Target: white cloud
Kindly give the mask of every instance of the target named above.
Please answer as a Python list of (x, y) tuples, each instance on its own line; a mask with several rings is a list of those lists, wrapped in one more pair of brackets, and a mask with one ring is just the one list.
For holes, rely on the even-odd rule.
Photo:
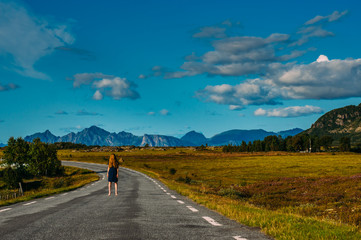
[(233, 111), (241, 110), (245, 108), (244, 107), (239, 105), (229, 105), (229, 109)]
[(320, 55), (316, 61), (317, 62), (329, 62), (329, 61), (328, 57), (324, 55)]
[(142, 74), (141, 74), (137, 77), (140, 79), (146, 79), (148, 77), (146, 75)]
[(273, 109), (267, 110), (261, 108), (257, 109), (254, 113), (255, 116), (259, 116), (278, 117), (284, 117), (282, 118), (289, 117), (296, 117), (305, 116), (309, 115), (322, 113), (323, 111), (320, 107), (307, 105), (305, 106), (294, 106), (290, 107)]
[(95, 100), (102, 100), (103, 98), (103, 96), (99, 90), (98, 90), (94, 93), (93, 98)]
[(256, 116), (263, 116), (267, 114), (266, 110), (265, 110), (261, 108), (260, 108), (258, 109), (254, 112), (255, 117)]
[(338, 99), (361, 96), (361, 59), (350, 59), (342, 60), (338, 59), (328, 60), (327, 56), (321, 55), (318, 60), (308, 64), (276, 64), (270, 65), (269, 72), (263, 78), (253, 79), (249, 79), (237, 85), (232, 85), (224, 84), (212, 86), (207, 86), (203, 89), (196, 92), (196, 97), (202, 100), (212, 102), (219, 104), (244, 106), (247, 105), (260, 105), (264, 104), (273, 105), (278, 103), (283, 99)]
[(102, 73), (82, 73), (78, 74), (74, 74), (73, 78), (69, 78), (69, 80), (73, 80), (73, 87), (77, 88), (83, 85), (91, 85), (92, 88), (97, 89), (93, 95), (93, 100), (103, 100), (104, 94), (111, 97), (116, 100), (124, 98), (136, 99), (140, 97), (139, 93), (134, 89), (138, 86), (134, 82), (130, 81), (125, 78), (122, 78), (111, 75), (107, 75)]
[(166, 109), (162, 109), (160, 112), (160, 114), (166, 116), (170, 115), (170, 112)]
[(127, 80), (126, 78), (114, 77), (115, 78), (107, 79), (105, 78), (99, 81), (95, 81), (92, 86), (97, 89), (99, 89), (97, 91), (108, 89), (105, 93), (110, 96), (114, 99), (118, 100), (122, 98), (126, 98), (135, 99), (139, 98), (139, 94), (132, 88), (138, 87), (134, 83)]
[(304, 24), (307, 25), (311, 25), (319, 22), (323, 20), (325, 20), (329, 22), (331, 22), (335, 21), (339, 19), (343, 16), (347, 14), (349, 12), (346, 10), (342, 12), (335, 11), (331, 14), (327, 16), (321, 16), (319, 15), (309, 20)]
[(35, 16), (22, 6), (15, 3), (7, 2), (2, 2), (0, 5), (0, 54), (5, 57), (10, 56), (8, 68), (25, 76), (42, 79), (50, 79), (47, 75), (34, 69), (34, 64), (41, 58), (52, 53), (56, 47), (63, 46), (67, 44), (71, 44), (76, 40), (69, 32), (66, 25), (51, 24), (43, 18)]

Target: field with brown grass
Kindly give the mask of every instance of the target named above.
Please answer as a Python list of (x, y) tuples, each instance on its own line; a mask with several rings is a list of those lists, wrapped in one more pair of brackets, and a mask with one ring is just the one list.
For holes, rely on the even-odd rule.
[[(192, 148), (140, 149), (114, 153), (125, 160), (124, 166), (144, 172), (162, 181), (170, 187), (198, 202), (244, 224), (260, 228), (266, 233), (278, 239), (361, 239), (361, 155), (345, 153), (314, 153), (310, 154), (274, 152), (270, 153), (253, 153), (249, 154), (241, 153), (226, 154), (217, 149), (201, 151)], [(84, 152), (63, 150), (58, 152), (59, 159), (101, 163), (107, 164), (110, 152)]]

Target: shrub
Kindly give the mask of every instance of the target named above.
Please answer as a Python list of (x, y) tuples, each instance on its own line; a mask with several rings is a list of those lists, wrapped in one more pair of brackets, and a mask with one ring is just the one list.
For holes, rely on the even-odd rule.
[(173, 168), (172, 167), (169, 171), (171, 175), (174, 175), (177, 171), (177, 170)]
[(7, 188), (11, 189), (19, 187), (19, 182), (22, 182), (22, 178), (20, 172), (16, 169), (10, 168), (12, 167), (8, 167), (3, 170), (3, 180), (5, 183), (7, 187)]

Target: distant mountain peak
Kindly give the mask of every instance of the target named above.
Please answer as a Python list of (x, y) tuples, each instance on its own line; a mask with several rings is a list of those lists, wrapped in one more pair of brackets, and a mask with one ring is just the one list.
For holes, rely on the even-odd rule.
[(192, 130), (184, 135), (181, 139), (183, 141), (188, 145), (190, 145), (199, 146), (207, 143), (208, 139), (201, 133), (195, 132), (197, 131)]

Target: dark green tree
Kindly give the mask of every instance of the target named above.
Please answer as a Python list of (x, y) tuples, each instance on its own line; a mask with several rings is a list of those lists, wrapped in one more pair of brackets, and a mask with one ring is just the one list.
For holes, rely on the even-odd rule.
[(39, 138), (33, 140), (30, 146), (29, 153), (31, 157), (30, 159), (28, 168), (31, 173), (36, 176), (54, 176), (62, 173), (63, 169), (60, 162), (57, 157), (57, 151), (55, 146), (47, 144), (41, 142)]
[(22, 182), (22, 178), (21, 173), (19, 170), (20, 169), (14, 169), (11, 167), (6, 167), (3, 171), (3, 180), (5, 183), (7, 188), (9, 189), (18, 188), (20, 183)]
[(3, 162), (9, 166), (12, 166), (21, 170), (23, 170), (26, 166), (29, 160), (29, 143), (24, 140), (24, 139), (20, 138), (14, 139), (12, 136), (8, 141), (8, 145), (6, 148), (4, 152), (4, 159), (6, 160)]
[(321, 137), (320, 137), (319, 141), (319, 145), (325, 149), (326, 151), (330, 149), (331, 145), (332, 145), (333, 139), (331, 136), (326, 135)]
[(339, 149), (341, 152), (347, 152), (351, 150), (351, 141), (349, 137), (344, 136), (344, 138), (343, 136), (340, 140), (340, 144)]

